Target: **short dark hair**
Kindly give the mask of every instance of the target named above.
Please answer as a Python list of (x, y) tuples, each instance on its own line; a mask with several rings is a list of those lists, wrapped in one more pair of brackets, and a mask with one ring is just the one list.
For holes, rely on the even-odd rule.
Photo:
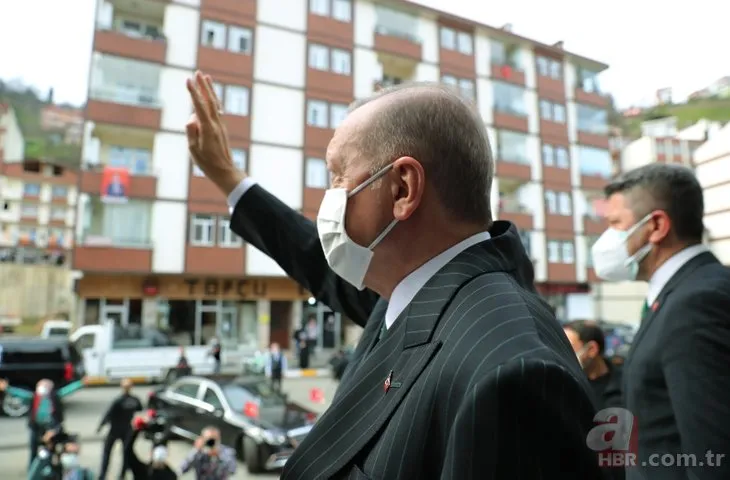
[(361, 134), (358, 145), (366, 156), (373, 161), (372, 172), (378, 171), (400, 156), (410, 156), (420, 161), (427, 174), (427, 179), (435, 189), (444, 207), (456, 218), (464, 221), (485, 224), (488, 228), (492, 222), (490, 194), (494, 171), (494, 164), (486, 127), (476, 108), (448, 87), (430, 83), (406, 83), (382, 89), (370, 97), (356, 101), (350, 107), (350, 112), (381, 97), (392, 97), (392, 101), (377, 113)]
[(570, 322), (564, 325), (564, 329), (570, 329), (576, 333), (583, 344), (593, 341), (598, 345), (599, 355), (603, 354), (605, 347), (605, 337), (604, 333), (597, 323), (591, 321), (581, 320)]
[(637, 219), (645, 216), (653, 210), (659, 209), (665, 211), (671, 220), (674, 233), (680, 241), (701, 242), (705, 231), (703, 222), (704, 208), (703, 190), (692, 170), (683, 166), (669, 164), (653, 163), (621, 174), (604, 188), (606, 198), (618, 193), (626, 194), (630, 201), (629, 204)]

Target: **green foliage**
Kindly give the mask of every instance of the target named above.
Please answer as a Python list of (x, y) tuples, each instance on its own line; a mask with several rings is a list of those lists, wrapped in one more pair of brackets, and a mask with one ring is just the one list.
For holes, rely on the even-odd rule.
[(622, 118), (615, 124), (621, 127), (625, 135), (632, 137), (638, 137), (641, 133), (641, 122), (676, 116), (678, 128), (686, 128), (703, 119), (725, 123), (730, 121), (730, 98), (710, 98), (708, 99), (695, 99), (682, 104), (664, 105), (655, 107), (646, 111), (642, 115), (631, 118)]

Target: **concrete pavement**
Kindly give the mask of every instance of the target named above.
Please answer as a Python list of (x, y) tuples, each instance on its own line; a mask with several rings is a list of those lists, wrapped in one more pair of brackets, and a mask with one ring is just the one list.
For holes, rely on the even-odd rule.
[[(96, 428), (101, 417), (109, 404), (119, 391), (117, 387), (89, 387), (70, 397), (66, 403), (66, 429), (70, 432), (79, 434), (82, 447), (81, 462), (96, 472), (100, 463), (103, 434), (96, 434)], [(26, 419), (0, 417), (0, 477), (4, 480), (24, 479), (28, 456)], [(337, 383), (329, 378), (304, 378), (284, 379), (283, 390), (288, 393), (291, 400), (320, 413), (326, 409), (336, 390)], [(171, 466), (176, 469), (191, 447), (189, 443), (182, 441), (170, 442), (169, 449)], [(273, 475), (253, 476), (248, 475), (244, 464), (239, 464), (239, 471), (234, 479), (272, 479)], [(136, 386), (135, 393), (146, 403), (147, 396), (155, 387), (145, 386)], [(320, 388), (324, 397), (324, 403), (315, 403), (310, 400), (311, 388)], [(150, 453), (145, 453), (148, 444), (140, 439), (137, 443), (138, 455), (142, 458)], [(109, 479), (118, 472), (119, 465), (117, 461), (110, 466)], [(122, 455), (119, 451), (113, 455), (115, 459)]]

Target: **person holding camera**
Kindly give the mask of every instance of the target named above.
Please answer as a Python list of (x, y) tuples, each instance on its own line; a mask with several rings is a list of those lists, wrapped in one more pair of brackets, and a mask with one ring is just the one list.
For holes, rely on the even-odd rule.
[(109, 424), (109, 430), (104, 441), (101, 466), (99, 476), (99, 480), (105, 480), (111, 451), (118, 440), (123, 444), (132, 431), (131, 424), (133, 418), (135, 414), (143, 409), (142, 404), (138, 397), (132, 395), (131, 390), (133, 385), (131, 379), (123, 379), (121, 383), (122, 392), (111, 404), (103, 417), (97, 429), (98, 434), (105, 425)]
[[(131, 423), (132, 428), (131, 433), (126, 440), (124, 446), (124, 458), (123, 467), (120, 479), (124, 478), (127, 470), (132, 472), (134, 480), (174, 480), (178, 478), (176, 473), (167, 463), (167, 451), (166, 444), (169, 438), (169, 425), (165, 417), (158, 414), (154, 411), (148, 411), (143, 415), (139, 415), (134, 418)], [(147, 463), (141, 461), (137, 456), (134, 450), (134, 444), (141, 433), (144, 433), (146, 438), (152, 441), (151, 461)]]
[(220, 431), (214, 427), (206, 427), (202, 432), (200, 437), (196, 439), (194, 448), (188, 455), (182, 463), (181, 470), (183, 474), (191, 470), (195, 472), (197, 480), (226, 480), (232, 477), (235, 473), (237, 468), (236, 455), (235, 450), (220, 443)]
[(59, 430), (48, 430), (41, 438), (41, 444), (28, 472), (28, 480), (95, 480), (90, 470), (81, 466), (79, 460), (80, 447), (76, 437)]

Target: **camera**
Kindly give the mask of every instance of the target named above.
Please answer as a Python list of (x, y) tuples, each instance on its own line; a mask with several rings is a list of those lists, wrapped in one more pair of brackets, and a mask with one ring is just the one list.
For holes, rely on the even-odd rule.
[(166, 445), (170, 435), (170, 422), (168, 417), (166, 414), (152, 410), (147, 411), (147, 419), (139, 426), (139, 430), (143, 433), (145, 439), (150, 440), (154, 446), (162, 445)]
[(54, 453), (59, 454), (63, 452), (67, 444), (72, 443), (78, 443), (78, 434), (71, 434), (62, 430), (60, 430), (51, 437), (48, 445), (50, 452)]

